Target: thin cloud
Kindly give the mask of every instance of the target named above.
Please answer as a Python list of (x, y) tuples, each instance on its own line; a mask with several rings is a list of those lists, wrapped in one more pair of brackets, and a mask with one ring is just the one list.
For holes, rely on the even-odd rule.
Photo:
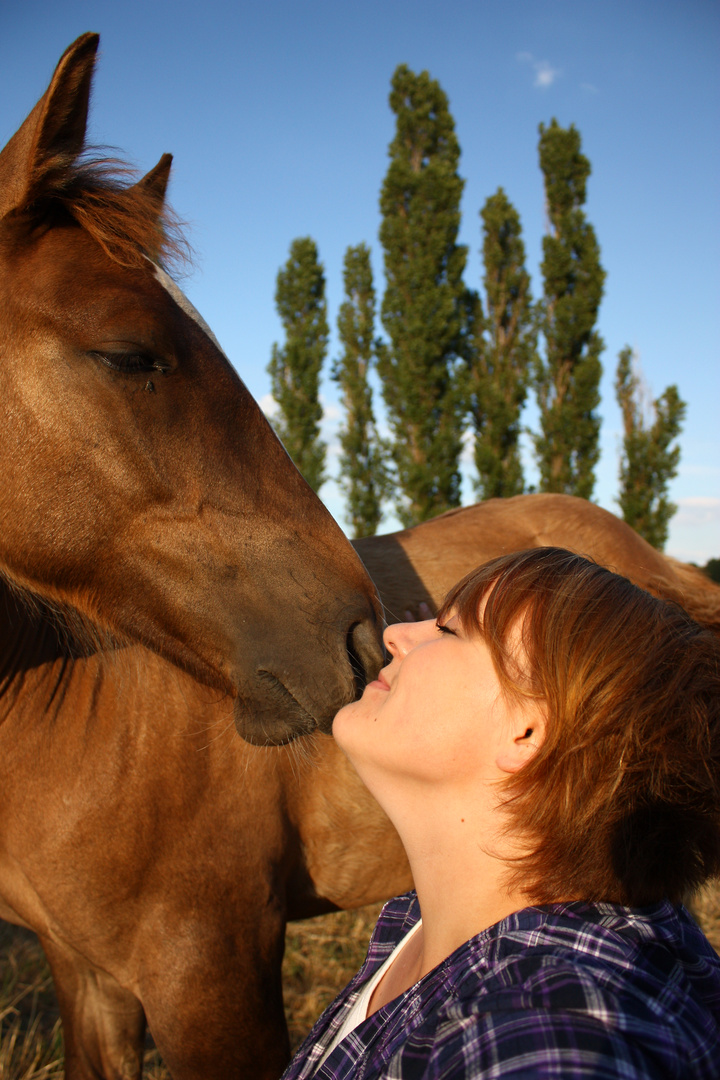
[(677, 516), (679, 523), (696, 525), (707, 524), (720, 524), (720, 498), (712, 496), (691, 496), (677, 499), (678, 511)]
[(535, 72), (534, 86), (543, 89), (549, 88), (561, 74), (561, 70), (554, 67), (546, 60), (537, 60), (530, 52), (520, 52), (516, 54), (516, 58), (519, 63), (529, 65)]
[(319, 402), (323, 409), (323, 420), (328, 423), (336, 423), (342, 418), (343, 412), (338, 404), (331, 402), (322, 394), (319, 394)]
[(713, 496), (689, 496), (678, 499), (679, 504), (685, 506), (699, 508), (716, 509), (720, 511), (720, 498)]
[(670, 520), (670, 532), (667, 551), (676, 558), (702, 566), (710, 559), (720, 556), (719, 544), (720, 532), (720, 499), (716, 496), (690, 496), (677, 498), (678, 511)]
[(271, 418), (277, 415), (279, 411), (279, 407), (277, 403), (270, 393), (267, 393), (257, 401), (262, 411), (267, 418)]
[(555, 69), (546, 61), (539, 61), (534, 64), (536, 75), (534, 85), (537, 87), (546, 88), (552, 85), (560, 74), (559, 69)]
[(720, 475), (720, 466), (705, 462), (701, 463), (694, 463), (681, 463), (680, 472), (683, 478), (687, 476), (717, 479)]

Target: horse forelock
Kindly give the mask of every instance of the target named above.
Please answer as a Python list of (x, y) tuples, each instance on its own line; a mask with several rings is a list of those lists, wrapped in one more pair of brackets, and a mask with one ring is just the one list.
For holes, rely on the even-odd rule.
[(122, 161), (106, 157), (82, 158), (68, 166), (55, 187), (29, 208), (30, 216), (54, 224), (54, 219), (71, 218), (96, 241), (113, 261), (127, 268), (141, 268), (148, 258), (166, 268), (181, 268), (191, 261), (192, 251), (184, 235), (182, 224), (170, 207), (163, 203), (161, 207), (153, 193), (136, 182), (136, 171)]

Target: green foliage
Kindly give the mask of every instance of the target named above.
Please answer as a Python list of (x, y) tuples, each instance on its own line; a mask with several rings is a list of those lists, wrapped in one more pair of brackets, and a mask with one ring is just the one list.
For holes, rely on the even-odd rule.
[(706, 575), (711, 580), (719, 584), (720, 584), (720, 558), (710, 558), (705, 566), (701, 568)]
[(375, 353), (375, 296), (369, 250), (365, 244), (347, 248), (344, 263), (344, 283), (346, 299), (339, 309), (338, 330), (343, 352), (333, 365), (332, 377), (340, 384), (347, 420), (339, 435), (342, 449), (340, 484), (348, 500), (347, 520), (356, 536), (374, 535), (382, 518), (381, 502), (389, 493), (389, 479), (384, 463), (385, 450), (376, 430), (372, 401), (372, 392), (368, 377)]
[(540, 416), (541, 433), (533, 437), (540, 470), (540, 490), (567, 493), (590, 498), (594, 487), (594, 468), (599, 456), (599, 384), (602, 370), (600, 360), (604, 342), (594, 329), (603, 292), (605, 275), (595, 234), (582, 211), (591, 164), (580, 151), (580, 135), (573, 125), (563, 130), (554, 118), (548, 128), (540, 124), (539, 157), (544, 179), (549, 232), (543, 239), (543, 263), (544, 295), (539, 308), (540, 325), (545, 341), (545, 360), (536, 361), (535, 380)]
[(401, 64), (393, 75), (390, 105), (396, 116), (396, 133), (389, 149), (390, 162), (380, 195), (382, 222), (379, 235), (384, 248), (386, 288), (380, 313), (390, 344), (378, 350), (378, 367), (393, 438), (392, 453), (397, 469), (401, 499), (397, 511), (405, 526), (416, 523), (460, 504), (459, 458), (466, 401), (466, 383), (457, 373), (472, 344), (468, 319), (476, 303), (461, 282), (468, 250), (456, 242), (460, 220), (460, 200), (464, 183), (457, 172), (460, 150), (445, 93), (426, 71), (417, 75)]
[(478, 341), (470, 367), (471, 395), (471, 412), (475, 433), (475, 463), (478, 475), (476, 488), (480, 498), (505, 497), (523, 493), (524, 483), (519, 448), (521, 430), (520, 415), (526, 398), (535, 352), (536, 336), (530, 290), (530, 277), (525, 267), (525, 252), (519, 215), (500, 187), (486, 202), (481, 212), (483, 231), (484, 284), (487, 302), (486, 340)]
[(669, 446), (680, 433), (686, 409), (675, 385), (671, 385), (652, 404), (652, 419), (649, 425), (645, 422), (641, 381), (634, 371), (632, 350), (628, 346), (620, 353), (615, 385), (618, 402), (622, 412), (624, 432), (623, 449), (620, 468), (620, 494), (618, 500), (625, 521), (655, 547), (662, 551), (667, 538), (669, 521), (677, 508), (667, 497), (669, 481), (676, 475), (680, 456), (680, 445)]
[(308, 237), (293, 240), (288, 260), (278, 273), (275, 297), (276, 304), (286, 335), (285, 346), (274, 345), (268, 371), (271, 376), (273, 396), (280, 408), (280, 419), (274, 425), (290, 456), (314, 491), (318, 491), (324, 481), (325, 445), (319, 437), (322, 408), (319, 401), (320, 373), (327, 349), (328, 337), (324, 273), (314, 240)]

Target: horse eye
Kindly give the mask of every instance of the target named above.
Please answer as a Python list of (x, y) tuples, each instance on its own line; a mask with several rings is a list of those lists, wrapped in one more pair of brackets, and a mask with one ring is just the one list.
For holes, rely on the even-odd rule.
[(155, 371), (165, 374), (170, 367), (166, 363), (144, 353), (95, 351), (91, 354), (107, 367), (119, 373), (128, 375), (137, 374), (145, 374)]

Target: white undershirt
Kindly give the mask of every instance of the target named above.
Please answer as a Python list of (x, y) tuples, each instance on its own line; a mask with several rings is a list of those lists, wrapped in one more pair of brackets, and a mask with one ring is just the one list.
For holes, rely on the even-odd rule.
[(367, 982), (363, 985), (357, 998), (346, 1014), (344, 1022), (325, 1051), (318, 1065), (322, 1064), (325, 1059), (346, 1036), (367, 1018), (371, 997), (378, 984), (396, 960), (400, 953), (422, 924), (420, 918), (395, 947), (390, 955)]

